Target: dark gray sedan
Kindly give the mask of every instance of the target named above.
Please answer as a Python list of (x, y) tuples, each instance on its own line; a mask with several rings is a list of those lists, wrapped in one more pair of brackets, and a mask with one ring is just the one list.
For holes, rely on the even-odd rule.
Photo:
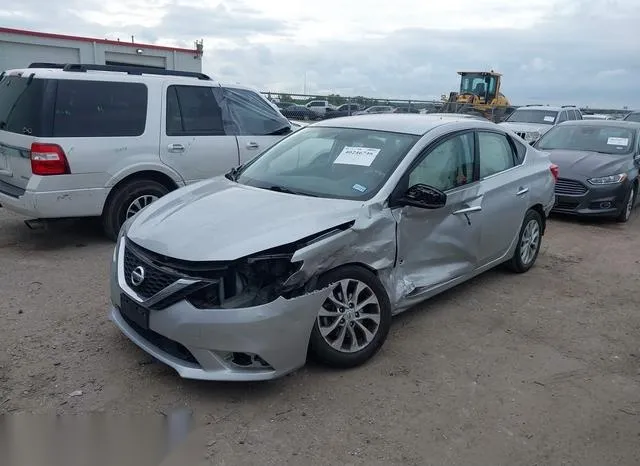
[(568, 121), (556, 126), (543, 136), (534, 146), (549, 153), (551, 161), (559, 167), (559, 178), (556, 184), (556, 203), (553, 211), (572, 215), (613, 217), (620, 222), (627, 222), (638, 197), (640, 157), (640, 123), (608, 120), (599, 121)]

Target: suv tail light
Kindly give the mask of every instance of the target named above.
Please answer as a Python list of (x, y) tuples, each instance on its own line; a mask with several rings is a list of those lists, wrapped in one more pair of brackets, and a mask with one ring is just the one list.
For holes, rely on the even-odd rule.
[(70, 168), (65, 154), (62, 148), (56, 144), (34, 143), (31, 146), (31, 152), (30, 156), (32, 172), (35, 175), (47, 176), (48, 175), (55, 175), (70, 174)]
[(550, 171), (554, 179), (554, 182), (557, 182), (559, 175), (559, 168), (557, 165), (553, 164), (551, 164), (550, 169)]

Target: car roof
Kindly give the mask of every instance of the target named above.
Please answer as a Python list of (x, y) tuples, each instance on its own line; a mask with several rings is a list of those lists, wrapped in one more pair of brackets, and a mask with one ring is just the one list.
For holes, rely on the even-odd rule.
[(458, 123), (462, 122), (475, 125), (484, 126), (488, 128), (496, 128), (497, 124), (487, 121), (483, 121), (466, 118), (461, 118), (453, 113), (451, 116), (435, 116), (427, 114), (375, 114), (371, 115), (361, 115), (335, 118), (328, 120), (323, 120), (313, 124), (314, 127), (336, 127), (362, 129), (378, 131), (385, 131), (409, 134), (421, 136), (433, 129), (444, 124)]
[(636, 130), (640, 129), (640, 123), (636, 122), (617, 120), (592, 119), (590, 120), (571, 120), (560, 123), (558, 126), (569, 126), (573, 125), (586, 126), (611, 127), (623, 128), (627, 128), (631, 130)]
[(518, 107), (517, 110), (524, 110), (522, 109), (531, 110), (556, 111), (560, 111), (569, 109), (578, 110), (578, 108), (576, 107), (566, 107), (556, 106), (536, 105), (532, 105), (530, 106), (526, 106)]

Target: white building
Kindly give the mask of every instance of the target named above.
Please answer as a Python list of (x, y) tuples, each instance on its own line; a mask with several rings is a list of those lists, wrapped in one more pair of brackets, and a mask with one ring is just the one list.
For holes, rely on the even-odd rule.
[(133, 65), (183, 71), (202, 72), (202, 43), (195, 43), (195, 49), (178, 48), (113, 40), (100, 39), (45, 33), (0, 27), (0, 72), (11, 69), (28, 67), (32, 63), (85, 64), (112, 65)]

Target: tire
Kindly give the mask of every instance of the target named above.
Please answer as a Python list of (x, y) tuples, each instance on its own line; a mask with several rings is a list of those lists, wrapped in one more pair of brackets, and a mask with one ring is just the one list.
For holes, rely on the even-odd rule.
[(622, 223), (627, 223), (630, 218), (633, 207), (637, 193), (637, 187), (635, 183), (631, 185), (624, 199), (623, 206), (620, 212), (616, 218), (616, 221)]
[[(315, 321), (310, 338), (309, 353), (312, 358), (328, 366), (339, 368), (349, 368), (362, 365), (376, 354), (386, 339), (390, 328), (392, 316), (390, 300), (380, 280), (371, 272), (361, 267), (348, 265), (340, 267), (326, 273), (319, 278), (317, 285), (318, 290), (334, 283), (332, 293), (322, 306)], [(373, 296), (374, 302), (367, 303), (358, 313), (357, 298), (350, 305), (346, 303), (342, 312), (336, 303), (341, 301), (343, 284), (347, 286), (347, 295), (360, 288), (358, 295), (361, 303), (368, 302)], [(364, 328), (371, 334), (368, 338)]]
[[(114, 242), (117, 238), (121, 227), (125, 220), (150, 203), (149, 200), (152, 202), (165, 195), (169, 192), (168, 188), (159, 182), (151, 180), (133, 180), (115, 189), (118, 189), (110, 195), (102, 215), (102, 219), (103, 229), (106, 236)], [(136, 212), (134, 204), (137, 200), (140, 207)]]
[[(507, 265), (513, 272), (520, 273), (524, 273), (533, 267), (538, 256), (541, 244), (543, 227), (543, 221), (541, 215), (537, 211), (530, 209), (525, 216), (520, 231), (518, 239), (518, 243), (513, 256)], [(528, 253), (525, 253), (525, 247), (529, 251)]]

